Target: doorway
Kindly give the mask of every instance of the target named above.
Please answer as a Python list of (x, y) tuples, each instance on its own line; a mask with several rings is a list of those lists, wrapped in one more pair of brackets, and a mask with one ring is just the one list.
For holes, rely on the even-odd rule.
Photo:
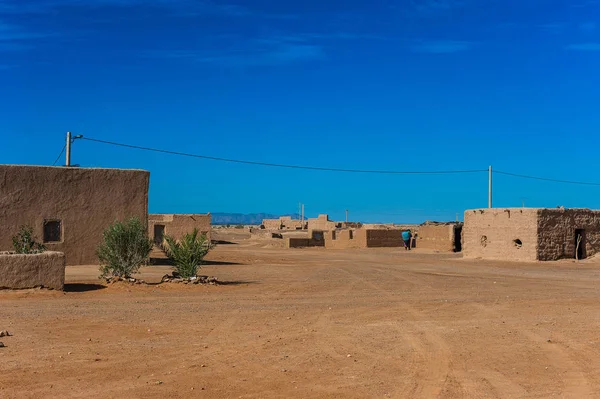
[(575, 250), (575, 259), (586, 259), (586, 233), (585, 229), (576, 229), (575, 232), (574, 246)]
[(462, 226), (455, 226), (454, 229), (454, 252), (461, 252), (462, 250)]
[(160, 246), (161, 246), (164, 240), (165, 232), (165, 225), (161, 225), (158, 224), (154, 225), (154, 241), (155, 245)]

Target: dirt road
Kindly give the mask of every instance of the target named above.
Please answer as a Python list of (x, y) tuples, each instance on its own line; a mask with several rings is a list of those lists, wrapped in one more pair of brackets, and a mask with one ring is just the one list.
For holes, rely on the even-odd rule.
[[(583, 398), (600, 397), (600, 266), (596, 264), (553, 263), (519, 264), (466, 261), (454, 255), (380, 249), (337, 251), (318, 249), (284, 250), (242, 245), (222, 245), (209, 255), (214, 264), (204, 267), (203, 274), (213, 275), (229, 284), (218, 286), (184, 286), (171, 284), (158, 286), (98, 285), (97, 267), (68, 267), (66, 293), (38, 290), (12, 292), (0, 291), (0, 327), (15, 334), (0, 339), (7, 346), (0, 349), (0, 398), (81, 397), (108, 398), (287, 398)], [(143, 269), (142, 277), (156, 282), (169, 268), (157, 266)]]

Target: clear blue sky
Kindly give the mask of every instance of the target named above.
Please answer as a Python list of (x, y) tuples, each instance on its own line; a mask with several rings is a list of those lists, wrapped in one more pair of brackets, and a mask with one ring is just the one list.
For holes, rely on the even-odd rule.
[[(104, 0), (0, 0), (0, 133), (2, 137), (1, 163), (50, 165), (61, 150), (66, 130), (94, 138), (230, 158), (342, 168), (409, 170), (484, 169), (491, 164), (498, 170), (561, 179), (600, 182), (600, 1), (586, 0), (555, 1), (531, 0), (282, 1)], [(140, 168), (151, 170), (151, 212), (295, 212), (299, 201), (305, 202), (308, 216), (325, 211), (339, 219), (348, 207), (354, 220), (419, 222), (428, 219), (452, 219), (467, 208), (487, 206), (487, 175), (413, 176), (362, 175), (276, 169), (183, 158), (76, 141), (72, 161), (82, 166)], [(505, 206), (556, 206), (600, 208), (600, 188), (532, 181), (498, 175), (495, 181), (495, 206)]]

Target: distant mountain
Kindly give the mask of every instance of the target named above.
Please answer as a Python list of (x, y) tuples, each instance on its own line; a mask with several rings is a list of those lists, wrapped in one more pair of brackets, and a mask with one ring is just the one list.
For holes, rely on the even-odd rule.
[(248, 214), (230, 213), (211, 213), (213, 225), (258, 225), (262, 224), (263, 219), (277, 219), (281, 216), (289, 216), (295, 219), (299, 219), (299, 214), (294, 214), (278, 215), (263, 213)]

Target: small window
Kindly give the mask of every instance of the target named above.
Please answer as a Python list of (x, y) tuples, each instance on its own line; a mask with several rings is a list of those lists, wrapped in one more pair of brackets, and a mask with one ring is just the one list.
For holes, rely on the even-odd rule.
[(351, 241), (354, 237), (353, 236), (353, 232), (351, 229), (349, 232), (349, 238)]
[(44, 230), (43, 239), (44, 243), (62, 242), (62, 224), (60, 220), (44, 220)]
[(515, 239), (513, 242), (516, 248), (518, 249), (522, 248), (522, 244), (523, 245), (521, 240), (519, 239)]
[(336, 231), (332, 231), (332, 240), (336, 240)]

